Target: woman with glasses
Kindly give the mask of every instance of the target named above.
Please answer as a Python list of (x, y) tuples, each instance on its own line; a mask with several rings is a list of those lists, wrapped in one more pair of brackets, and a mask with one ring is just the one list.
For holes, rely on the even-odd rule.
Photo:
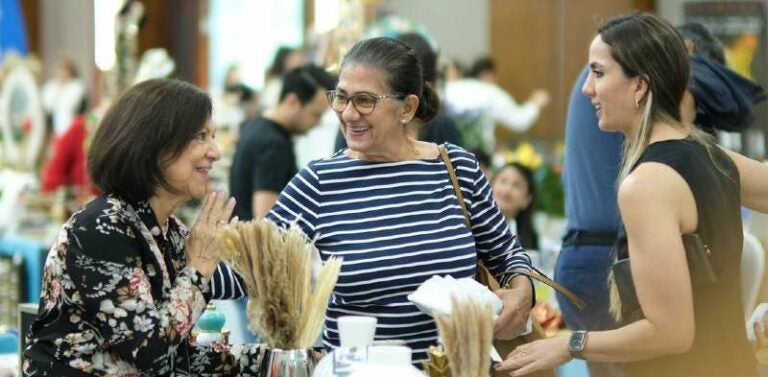
[(474, 277), (477, 257), (481, 258), (506, 288), (496, 292), (504, 302), (504, 309), (494, 328), (496, 338), (508, 339), (519, 335), (524, 329), (532, 301), (532, 285), (526, 277), (502, 273), (515, 268), (529, 268), (530, 262), (493, 201), (490, 186), (473, 155), (454, 145), (446, 145), (471, 215), (472, 228), (467, 226), (437, 145), (416, 140), (408, 128), (420, 126), (435, 116), (440, 103), (433, 88), (424, 81), (420, 64), (413, 50), (401, 42), (387, 38), (374, 38), (357, 43), (343, 60), (337, 87), (327, 93), (330, 107), (336, 112), (349, 147), (328, 158), (315, 161), (293, 178), (267, 217), (281, 224), (297, 223), (314, 243), (324, 261), (331, 256), (344, 257), (344, 264), (327, 312), (323, 341), (328, 346), (339, 346), (336, 318), (345, 315), (375, 316), (378, 320), (376, 340), (404, 340), (413, 350), (414, 361), (424, 359), (427, 348), (437, 342), (437, 329), (434, 321), (408, 301), (407, 296), (433, 275), (450, 275), (455, 278)]
[[(459, 129), (454, 119), (443, 112), (444, 106), (441, 106), (441, 110), (428, 122), (423, 125), (419, 126), (418, 130), (413, 130), (416, 134), (419, 140), (438, 144), (449, 143), (460, 146), (464, 146)], [(404, 43), (414, 50), (421, 64), (424, 81), (428, 83), (434, 88), (439, 88), (437, 69), (437, 54), (428, 40), (423, 36), (416, 32), (408, 32), (392, 37)], [(336, 151), (347, 148), (346, 141), (343, 134), (339, 128), (333, 150)]]

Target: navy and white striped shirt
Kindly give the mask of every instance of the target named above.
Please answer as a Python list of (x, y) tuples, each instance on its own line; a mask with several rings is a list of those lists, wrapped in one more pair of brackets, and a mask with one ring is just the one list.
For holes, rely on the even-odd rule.
[[(406, 297), (422, 283), (434, 275), (450, 275), (456, 278), (473, 277), (476, 270), (476, 257), (480, 256), (497, 278), (502, 272), (515, 268), (529, 268), (530, 260), (510, 230), (492, 198), (491, 188), (473, 155), (458, 146), (448, 144), (448, 151), (471, 215), (472, 229), (468, 229), (443, 161), (439, 158), (392, 162), (372, 162), (350, 158), (340, 152), (329, 158), (315, 161), (295, 176), (281, 194), (267, 219), (283, 225), (296, 222), (314, 243), (324, 261), (331, 256), (343, 257), (344, 261), (339, 279), (330, 301), (322, 341), (328, 346), (338, 346), (339, 340), (335, 318), (345, 315), (366, 315), (378, 318), (376, 340), (404, 340), (413, 350), (414, 360), (424, 359), (427, 348), (435, 344), (438, 336), (434, 320), (417, 309)], [(226, 287), (237, 287), (237, 282), (230, 280), (228, 269), (219, 269), (214, 279), (214, 292), (227, 295)], [(505, 285), (512, 277), (506, 276), (498, 280)]]

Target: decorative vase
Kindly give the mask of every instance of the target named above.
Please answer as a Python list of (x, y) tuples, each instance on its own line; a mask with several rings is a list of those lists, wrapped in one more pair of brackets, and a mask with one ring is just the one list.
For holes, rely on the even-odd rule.
[(319, 361), (318, 355), (311, 349), (296, 349), (292, 350), (272, 349), (267, 349), (259, 369), (260, 375), (264, 377), (311, 377), (315, 368)]
[(197, 321), (197, 333), (195, 337), (196, 342), (201, 345), (208, 345), (213, 342), (226, 343), (226, 338), (223, 334), (222, 330), (225, 324), (226, 320), (225, 316), (222, 312), (218, 311), (213, 303), (209, 303), (206, 309)]
[(201, 332), (211, 332), (220, 333), (222, 329), (225, 324), (226, 319), (224, 314), (217, 309), (213, 303), (209, 303), (206, 309), (203, 313), (198, 320), (197, 326)]

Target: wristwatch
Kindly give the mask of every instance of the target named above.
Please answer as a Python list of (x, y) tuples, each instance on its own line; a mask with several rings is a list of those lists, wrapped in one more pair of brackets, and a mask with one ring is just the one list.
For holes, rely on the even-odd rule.
[(584, 330), (577, 330), (572, 332), (568, 345), (569, 352), (573, 358), (583, 359), (582, 353), (586, 344), (588, 332)]

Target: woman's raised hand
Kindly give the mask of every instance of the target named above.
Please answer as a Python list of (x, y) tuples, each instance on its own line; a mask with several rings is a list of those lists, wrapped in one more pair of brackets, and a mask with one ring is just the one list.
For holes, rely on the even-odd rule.
[(217, 230), (231, 221), (233, 223), (237, 221), (237, 217), (230, 219), (235, 206), (235, 199), (228, 196), (226, 193), (214, 191), (207, 197), (187, 239), (186, 250), (188, 265), (193, 267), (201, 273), (204, 277), (209, 278), (215, 270), (220, 260), (218, 252), (218, 246), (216, 242)]

